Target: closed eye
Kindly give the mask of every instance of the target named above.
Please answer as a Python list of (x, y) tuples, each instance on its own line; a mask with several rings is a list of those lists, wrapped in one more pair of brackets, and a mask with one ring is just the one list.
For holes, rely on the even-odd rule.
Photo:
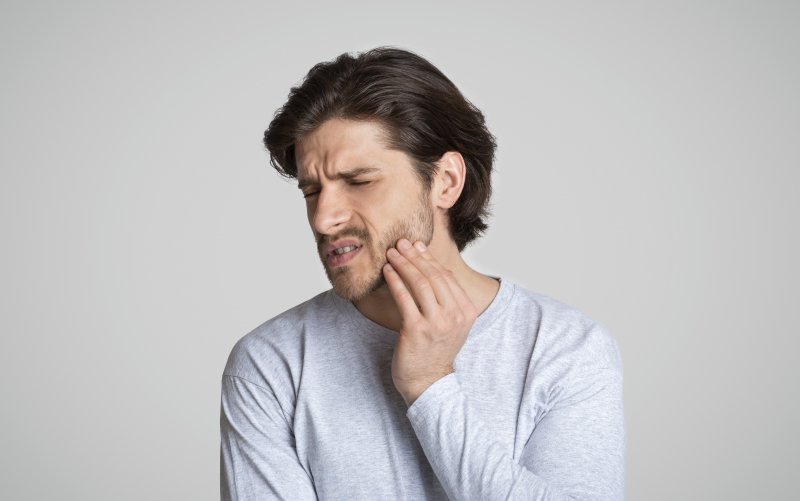
[[(367, 180), (363, 181), (349, 181), (348, 184), (358, 186), (370, 184), (373, 180)], [(303, 198), (307, 199), (318, 194), (319, 190), (303, 194)]]

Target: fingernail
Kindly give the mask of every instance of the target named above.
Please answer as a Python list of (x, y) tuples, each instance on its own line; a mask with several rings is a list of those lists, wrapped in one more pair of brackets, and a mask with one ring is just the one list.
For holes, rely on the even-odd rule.
[(411, 244), (408, 240), (404, 239), (401, 239), (396, 246), (402, 250), (407, 250), (411, 248)]
[(417, 243), (416, 241), (415, 247), (420, 251), (424, 251), (426, 250), (426, 246), (425, 245), (422, 241), (418, 241)]
[(398, 256), (399, 256), (399, 252), (394, 248), (390, 248), (389, 250), (388, 248), (387, 255), (390, 257), (394, 258)]

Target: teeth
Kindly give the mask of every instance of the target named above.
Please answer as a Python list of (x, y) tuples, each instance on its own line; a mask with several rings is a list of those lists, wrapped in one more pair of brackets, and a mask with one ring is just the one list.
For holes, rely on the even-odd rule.
[(350, 245), (352, 246), (343, 247), (338, 249), (333, 250), (335, 254), (340, 255), (351, 251), (356, 249), (358, 247), (354, 245)]

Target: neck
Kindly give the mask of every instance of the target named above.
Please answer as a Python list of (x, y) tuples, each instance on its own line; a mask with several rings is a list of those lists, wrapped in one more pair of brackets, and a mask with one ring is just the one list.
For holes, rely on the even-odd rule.
[[(444, 268), (452, 271), (458, 284), (463, 288), (466, 294), (481, 314), (491, 303), (499, 289), (499, 282), (495, 279), (482, 274), (471, 268), (463, 259), (454, 242), (448, 238), (448, 242), (437, 242), (435, 238), (428, 247), (433, 256)], [(364, 298), (352, 302), (354, 306), (366, 317), (378, 324), (389, 329), (399, 332), (402, 325), (401, 315), (387, 286), (384, 285)]]

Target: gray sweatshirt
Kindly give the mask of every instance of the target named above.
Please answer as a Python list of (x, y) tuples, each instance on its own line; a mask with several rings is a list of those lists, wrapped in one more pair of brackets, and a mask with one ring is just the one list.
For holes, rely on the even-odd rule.
[(621, 356), (614, 340), (603, 327), (572, 307), (502, 279), (500, 289), (490, 306), (478, 317), (454, 362), (454, 372), (436, 381), (408, 408), (391, 381), (391, 359), (398, 334), (365, 318), (351, 303), (328, 290), (260, 325), (235, 344), (223, 373), (221, 401), (221, 495), (223, 500), (435, 500), (622, 500), (624, 491), (624, 430)]

